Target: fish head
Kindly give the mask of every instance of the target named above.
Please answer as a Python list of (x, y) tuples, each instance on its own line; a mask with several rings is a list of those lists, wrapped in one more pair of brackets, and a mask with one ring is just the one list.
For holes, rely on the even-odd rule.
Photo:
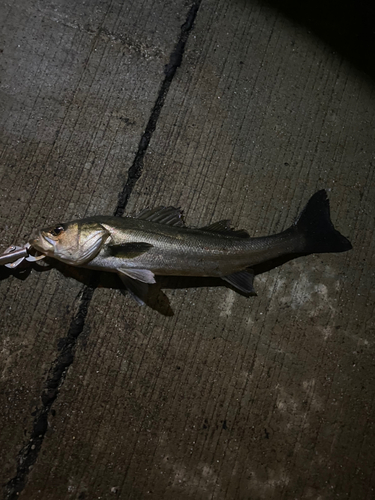
[(91, 260), (97, 255), (110, 234), (102, 225), (95, 221), (88, 219), (83, 219), (67, 223), (59, 224), (38, 231), (36, 235), (29, 240), (30, 245), (39, 252), (53, 258), (74, 266), (80, 266), (85, 264)]

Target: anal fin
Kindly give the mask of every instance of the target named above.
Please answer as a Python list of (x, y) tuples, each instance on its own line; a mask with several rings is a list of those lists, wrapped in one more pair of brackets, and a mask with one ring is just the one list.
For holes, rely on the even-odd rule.
[(245, 294), (249, 294), (256, 295), (253, 285), (254, 273), (250, 268), (249, 270), (239, 271), (241, 272), (234, 273), (230, 275), (221, 278), (226, 281), (239, 290)]

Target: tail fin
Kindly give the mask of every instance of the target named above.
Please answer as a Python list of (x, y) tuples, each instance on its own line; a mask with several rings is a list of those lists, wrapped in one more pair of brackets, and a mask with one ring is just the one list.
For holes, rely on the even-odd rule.
[(330, 207), (328, 198), (325, 190), (320, 190), (311, 197), (306, 206), (295, 221), (294, 227), (305, 236), (306, 244), (303, 252), (310, 253), (343, 252), (352, 249), (352, 246), (348, 239), (344, 237), (341, 233), (334, 228), (330, 218)]

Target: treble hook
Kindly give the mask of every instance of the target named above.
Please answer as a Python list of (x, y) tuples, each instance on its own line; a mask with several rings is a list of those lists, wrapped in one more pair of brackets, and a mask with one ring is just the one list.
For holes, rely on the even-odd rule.
[(18, 266), (25, 260), (31, 262), (35, 262), (44, 258), (46, 255), (34, 256), (29, 253), (30, 245), (31, 244), (27, 243), (22, 247), (14, 245), (7, 248), (0, 257), (0, 265), (4, 265), (9, 268), (14, 268)]

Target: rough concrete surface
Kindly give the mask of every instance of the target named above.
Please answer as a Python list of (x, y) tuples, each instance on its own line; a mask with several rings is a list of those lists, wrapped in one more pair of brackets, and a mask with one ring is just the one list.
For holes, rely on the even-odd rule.
[(52, 223), (95, 214), (129, 213), (158, 204), (182, 206), (189, 226), (227, 218), (253, 235), (271, 234), (288, 226), (316, 189), (328, 189), (334, 225), (354, 244), (351, 253), (303, 256), (255, 276), (256, 297), (244, 298), (218, 280), (159, 279), (148, 307), (139, 308), (115, 281), (94, 273), (75, 273), (61, 265), (40, 273), (38, 266), (18, 272), (0, 268), (1, 478), (4, 499), (240, 499), (371, 499), (375, 497), (374, 458), (374, 308), (375, 304), (374, 213), (374, 89), (372, 79), (303, 25), (265, 3), (254, 0), (184, 2), (155, 1), (47, 2), (19, 0), (1, 3), (0, 58), (1, 149), (0, 216), (1, 248), (25, 242), (33, 229)]

